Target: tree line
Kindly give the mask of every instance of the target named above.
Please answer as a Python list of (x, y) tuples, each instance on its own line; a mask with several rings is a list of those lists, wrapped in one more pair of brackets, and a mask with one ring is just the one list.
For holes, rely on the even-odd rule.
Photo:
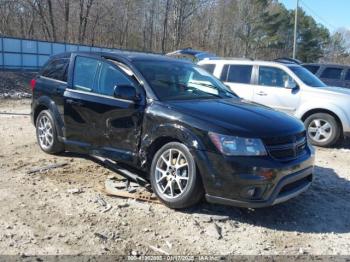
[[(280, 57), (288, 57), (292, 56), (293, 42), (294, 11), (286, 9), (284, 5), (275, 0), (0, 0), (0, 34), (8, 36), (66, 42), (108, 47), (163, 53), (187, 47), (213, 52), (220, 56), (233, 57), (244, 57), (258, 59), (272, 59)], [(310, 17), (300, 8), (299, 17), (297, 58), (305, 62), (313, 62), (319, 60), (342, 63), (350, 63), (349, 53), (350, 47), (350, 30), (340, 29), (333, 33)]]

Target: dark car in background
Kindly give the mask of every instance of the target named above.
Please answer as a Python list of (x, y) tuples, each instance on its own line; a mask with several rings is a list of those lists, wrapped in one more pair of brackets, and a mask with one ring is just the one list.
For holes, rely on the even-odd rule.
[(313, 178), (314, 151), (307, 141), (306, 132), (303, 123), (295, 118), (269, 108), (244, 101), (231, 92), (223, 83), (193, 63), (160, 55), (122, 52), (116, 53), (91, 53), (78, 52), (56, 55), (50, 59), (39, 74), (31, 83), (33, 93), (32, 104), (32, 119), (36, 129), (38, 144), (45, 153), (57, 154), (66, 151), (93, 155), (123, 163), (140, 171), (150, 180), (154, 193), (168, 206), (174, 208), (183, 208), (196, 204), (205, 194), (207, 201), (245, 207), (261, 207), (280, 203), (296, 196), (308, 188)]
[(350, 66), (334, 64), (312, 63), (301, 64), (318, 77), (325, 83), (330, 86), (334, 86), (341, 87), (350, 88)]

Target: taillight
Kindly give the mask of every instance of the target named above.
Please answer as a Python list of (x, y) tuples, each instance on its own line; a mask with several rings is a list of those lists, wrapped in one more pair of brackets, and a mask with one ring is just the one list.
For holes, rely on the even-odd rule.
[(30, 82), (31, 90), (34, 91), (36, 83), (36, 79), (32, 79)]

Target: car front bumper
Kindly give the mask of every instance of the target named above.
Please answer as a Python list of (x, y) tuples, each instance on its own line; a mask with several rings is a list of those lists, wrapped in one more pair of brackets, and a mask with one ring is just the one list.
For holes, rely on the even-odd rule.
[[(268, 157), (225, 157), (221, 155), (204, 151), (197, 152), (196, 159), (198, 166), (206, 192), (206, 198), (208, 202), (236, 206), (241, 207), (256, 208), (270, 206), (286, 201), (297, 196), (309, 188), (314, 178), (313, 170), (314, 160), (314, 152), (312, 148), (308, 148), (307, 153), (292, 161), (286, 162), (280, 162)], [(255, 192), (249, 195), (248, 192)]]

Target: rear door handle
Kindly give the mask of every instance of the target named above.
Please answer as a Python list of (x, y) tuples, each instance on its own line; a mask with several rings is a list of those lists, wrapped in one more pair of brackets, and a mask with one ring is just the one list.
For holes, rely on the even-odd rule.
[(267, 93), (263, 92), (264, 91), (259, 91), (261, 92), (256, 93), (257, 95), (262, 96), (267, 96)]
[(83, 106), (83, 103), (81, 102), (70, 99), (67, 99), (66, 102), (67, 104), (79, 106)]

